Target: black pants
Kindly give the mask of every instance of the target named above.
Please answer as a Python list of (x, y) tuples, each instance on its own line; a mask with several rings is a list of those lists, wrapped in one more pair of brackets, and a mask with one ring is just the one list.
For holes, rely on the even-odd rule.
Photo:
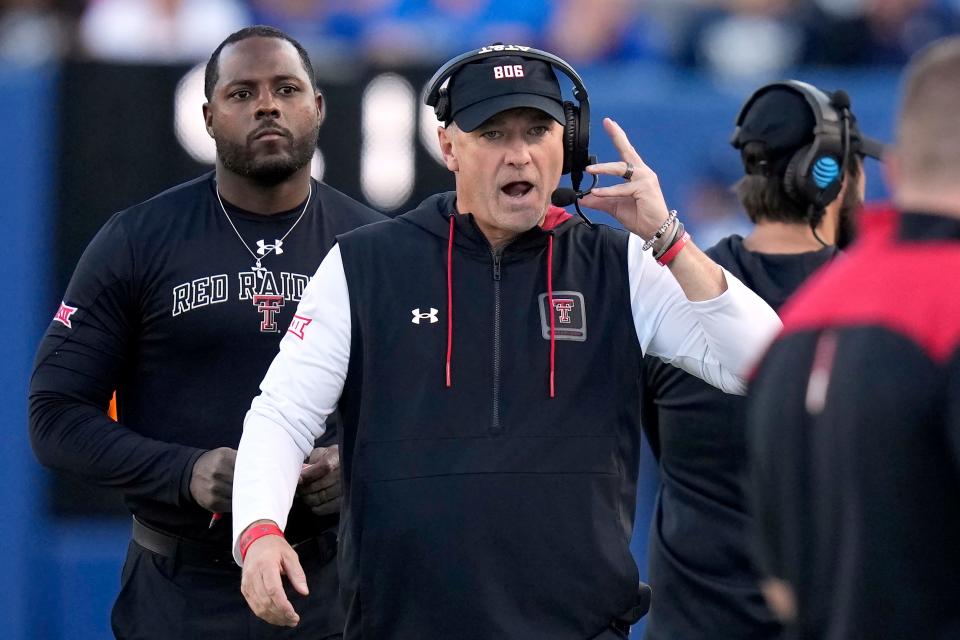
[(322, 640), (341, 638), (344, 623), (335, 558), (321, 565), (319, 558), (303, 562), (310, 593), (306, 598), (293, 591), (285, 581), (288, 597), (302, 619), (296, 629), (271, 625), (257, 618), (249, 608), (240, 591), (241, 570), (235, 566), (214, 567), (189, 565), (172, 558), (156, 554), (131, 541), (123, 568), (120, 592), (113, 608), (111, 621), (114, 634), (119, 640), (271, 640), (275, 639)]

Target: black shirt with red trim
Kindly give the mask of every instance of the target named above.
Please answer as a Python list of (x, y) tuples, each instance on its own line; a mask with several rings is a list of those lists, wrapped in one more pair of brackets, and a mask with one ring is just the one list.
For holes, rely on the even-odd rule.
[(906, 212), (886, 240), (858, 243), (845, 260), (804, 287), (784, 310), (784, 331), (760, 366), (751, 392), (748, 419), (752, 467), (750, 490), (758, 521), (758, 558), (764, 573), (788, 581), (796, 594), (798, 618), (788, 638), (960, 638), (960, 460), (960, 252), (960, 219)]
[[(655, 358), (644, 358), (641, 416), (644, 431), (659, 462), (660, 486), (651, 525), (648, 552), (649, 579), (657, 597), (646, 623), (645, 640), (736, 638), (755, 640), (780, 637), (781, 629), (762, 599), (747, 540), (751, 525), (742, 483), (746, 467), (746, 398), (724, 393), (703, 381)], [(741, 237), (733, 234), (705, 252), (763, 298), (776, 311), (805, 280), (838, 254), (835, 246), (798, 254), (767, 254), (747, 250)]]
[[(97, 234), (81, 257), (63, 299), (38, 349), (30, 389), (30, 432), (33, 449), (44, 464), (122, 491), (129, 509), (142, 520), (162, 530), (192, 539), (215, 540), (229, 553), (231, 529), (229, 514), (209, 530), (210, 514), (192, 500), (188, 484), (195, 460), (206, 450), (239, 444), (244, 416), (290, 322), (305, 287), (339, 234), (384, 217), (320, 182), (312, 181), (312, 197), (301, 219), (306, 201), (292, 210), (269, 216), (257, 215), (226, 203), (229, 220), (216, 196), (213, 172), (114, 215)], [(331, 525), (295, 503), (287, 536), (300, 537)], [(113, 422), (105, 413), (113, 391), (117, 391), (119, 423)], [(255, 257), (261, 257), (262, 272), (255, 269)]]

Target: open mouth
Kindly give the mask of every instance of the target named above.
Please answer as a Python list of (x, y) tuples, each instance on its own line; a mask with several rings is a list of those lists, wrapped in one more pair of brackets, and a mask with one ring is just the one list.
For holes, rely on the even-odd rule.
[(501, 187), (501, 191), (506, 195), (513, 198), (520, 198), (528, 194), (534, 187), (532, 183), (524, 181), (517, 181), (508, 183)]

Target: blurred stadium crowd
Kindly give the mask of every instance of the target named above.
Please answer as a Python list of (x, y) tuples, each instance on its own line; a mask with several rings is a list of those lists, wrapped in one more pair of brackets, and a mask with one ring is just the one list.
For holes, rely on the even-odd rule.
[(624, 60), (650, 60), (732, 76), (773, 74), (796, 65), (901, 65), (916, 50), (939, 36), (956, 32), (960, 23), (960, 0), (172, 0), (1, 0), (0, 5), (0, 59), (36, 62), (67, 55), (114, 61), (188, 62), (205, 58), (224, 35), (247, 24), (266, 23), (279, 27), (305, 44), (317, 60), (335, 64), (351, 61), (434, 61), (494, 40), (522, 42), (551, 50), (577, 65)]
[[(498, 41), (524, 43), (557, 53), (576, 67), (615, 68), (630, 63), (663, 70), (668, 77), (691, 71), (702, 80), (743, 92), (752, 84), (809, 72), (810, 68), (840, 69), (902, 66), (910, 55), (937, 38), (960, 31), (960, 0), (0, 0), (0, 60), (27, 65), (60, 60), (179, 65), (203, 62), (224, 36), (246, 25), (260, 23), (276, 26), (302, 42), (310, 51), (319, 74), (328, 80), (353, 76), (370, 67), (430, 66), (472, 47)], [(750, 226), (730, 188), (740, 169), (724, 140), (691, 151), (700, 157), (686, 180), (678, 202), (693, 214), (690, 223), (703, 247), (730, 233), (747, 233)]]

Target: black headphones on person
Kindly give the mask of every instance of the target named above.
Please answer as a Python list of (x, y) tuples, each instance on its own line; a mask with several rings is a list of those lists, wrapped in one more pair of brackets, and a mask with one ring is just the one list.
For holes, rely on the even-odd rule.
[[(572, 196), (562, 206), (570, 204), (590, 191), (580, 192), (585, 167), (597, 161), (588, 153), (590, 112), (587, 90), (579, 74), (566, 62), (554, 54), (530, 47), (497, 43), (458, 56), (445, 63), (431, 78), (424, 94), (424, 103), (433, 107), (438, 120), (447, 124), (451, 119), (449, 94), (445, 82), (464, 66), (491, 57), (513, 56), (546, 62), (569, 78), (573, 85), (573, 96), (578, 102), (562, 101), (565, 118), (563, 137), (564, 143), (563, 174), (570, 174), (573, 190), (558, 189), (555, 193), (563, 192), (563, 196)], [(553, 204), (558, 204), (556, 197)]]
[(736, 120), (736, 126), (730, 142), (735, 148), (742, 149), (745, 143), (740, 139), (741, 127), (747, 114), (757, 99), (772, 88), (789, 89), (802, 96), (810, 107), (814, 117), (814, 141), (796, 151), (787, 164), (782, 181), (785, 193), (796, 202), (822, 210), (838, 196), (841, 190), (850, 151), (851, 120), (850, 99), (846, 92), (839, 90), (829, 96), (812, 85), (797, 80), (787, 80), (766, 85), (757, 90), (742, 106)]

